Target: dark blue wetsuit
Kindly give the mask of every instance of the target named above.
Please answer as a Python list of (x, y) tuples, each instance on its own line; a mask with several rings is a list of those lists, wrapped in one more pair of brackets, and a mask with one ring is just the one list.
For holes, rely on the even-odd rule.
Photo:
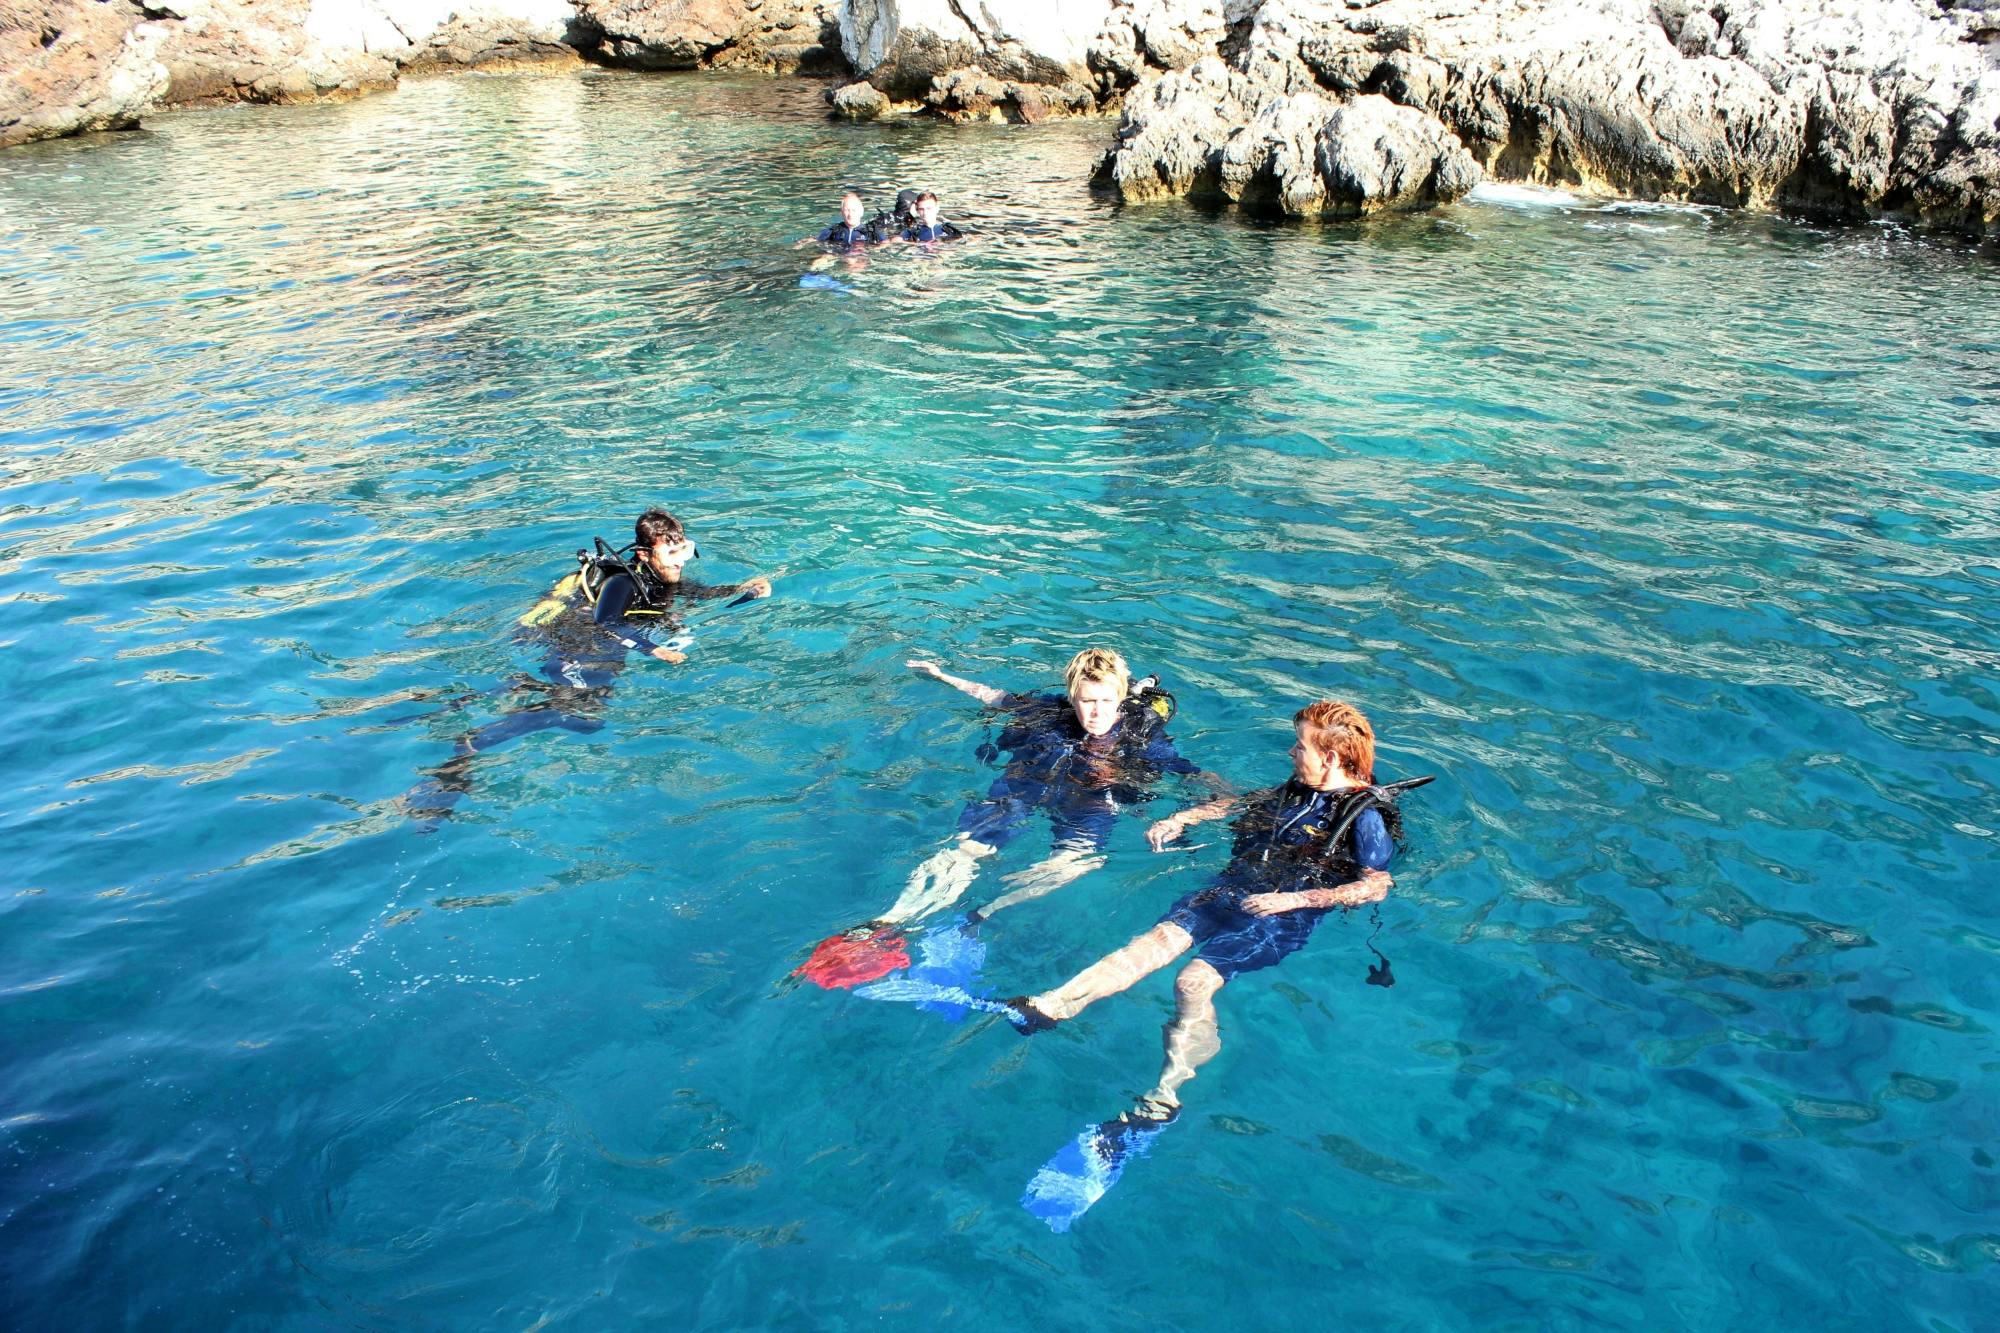
[[(587, 620), (571, 609), (547, 627), (518, 629), (517, 639), (542, 643), (548, 651), (538, 676), (518, 675), (501, 688), (513, 702), (499, 717), (459, 737), (451, 760), (436, 768), (404, 798), (407, 810), (417, 816), (443, 817), (471, 787), (473, 756), (523, 736), (554, 728), (587, 734), (602, 728), (601, 708), (630, 652), (649, 653), (681, 628), (683, 610), (687, 604), (740, 593), (738, 586), (713, 587), (691, 583), (667, 584), (641, 571), (647, 583), (643, 598), (631, 575), (618, 573), (607, 579)], [(645, 627), (629, 618), (637, 605), (657, 610), (660, 615), (645, 617)]]
[(881, 238), (870, 225), (850, 226), (844, 220), (836, 222), (820, 233), (818, 239), (820, 243), (848, 247), (863, 245), (877, 241)]
[(1199, 947), (1196, 956), (1212, 965), (1226, 981), (1241, 973), (1272, 966), (1304, 945), (1319, 921), (1332, 909), (1303, 909), (1259, 918), (1241, 909), (1242, 900), (1250, 895), (1333, 887), (1356, 880), (1364, 869), (1386, 869), (1395, 847), (1381, 812), (1370, 804), (1354, 820), (1336, 848), (1327, 847), (1328, 837), (1346, 814), (1346, 802), (1369, 802), (1362, 789), (1321, 793), (1290, 780), (1282, 786), (1252, 796), (1250, 807), (1238, 818), (1232, 860), (1209, 887), (1179, 899), (1162, 919), (1186, 929)]
[(935, 226), (925, 226), (921, 224), (914, 224), (902, 233), (902, 238), (907, 241), (926, 242), (956, 239), (962, 235), (959, 229), (947, 222), (942, 222)]
[(958, 820), (958, 831), (997, 849), (1013, 839), (1037, 808), (1049, 811), (1056, 847), (1100, 851), (1111, 836), (1119, 810), (1152, 799), (1152, 786), (1166, 773), (1192, 775), (1200, 770), (1181, 756), (1163, 731), (1146, 726), (1144, 710), (1128, 703), (1113, 731), (1102, 737), (1087, 736), (1064, 695), (1010, 695), (1000, 706), (1014, 716), (995, 743), (1012, 757), (983, 800), (968, 806)]

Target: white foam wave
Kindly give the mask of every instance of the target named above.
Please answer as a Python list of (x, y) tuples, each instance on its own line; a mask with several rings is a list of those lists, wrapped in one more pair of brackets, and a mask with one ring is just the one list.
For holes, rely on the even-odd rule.
[(1464, 198), (1468, 203), (1530, 208), (1568, 208), (1580, 205), (1583, 201), (1579, 196), (1549, 187), (1488, 181), (1477, 186)]

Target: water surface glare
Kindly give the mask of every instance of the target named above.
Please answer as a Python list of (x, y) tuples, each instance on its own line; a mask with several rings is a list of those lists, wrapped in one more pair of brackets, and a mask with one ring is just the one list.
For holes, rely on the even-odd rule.
[[(1177, 205), (1119, 213), (1080, 184), (1109, 127), (828, 126), (808, 85), (596, 74), (419, 82), (349, 105), (167, 116), (145, 132), (0, 154), (0, 664), (12, 722), (0, 739), (0, 1283), (22, 1328), (1274, 1327), (1345, 1318), (1391, 1328), (1972, 1327), (1991, 1320), (2000, 1254), (2000, 926), (1991, 899), (2000, 774), (2000, 272), (1966, 247), (1699, 212), (1492, 199), (1370, 226), (1259, 227)], [(1382, 777), (1428, 772), (1390, 901), (1221, 994), (1224, 1050), (1187, 1089), (1188, 1113), (1070, 1234), (1051, 1235), (1017, 1202), (1056, 1146), (1151, 1084), (1172, 989), (1164, 974), (1036, 1041), (789, 982), (811, 942), (884, 906), (990, 779), (977, 707), (902, 668), (916, 650), (1003, 687), (1049, 686), (1072, 650), (1106, 640), (1170, 682), (1182, 750), (1243, 786), (1281, 777), (1291, 709), (1322, 693), (1362, 702), (1383, 736)], [(774, 573), (779, 597), (702, 621), (687, 666), (635, 663), (586, 735), (551, 729), (482, 757), (454, 815), (427, 833), (398, 802), (539, 658), (512, 624), (591, 534), (619, 538), (649, 501), (689, 515), (711, 580)], [(1227, 839), (1156, 857), (1132, 817), (1099, 872), (988, 927), (997, 993), (1046, 987), (1142, 927), (1224, 861)], [(935, 185), (977, 239), (835, 269), (855, 293), (800, 289), (806, 235), (845, 186)], [(985, 870), (985, 886), (1042, 854), (1034, 831)], [(1367, 985), (1371, 932), (1398, 984)]]

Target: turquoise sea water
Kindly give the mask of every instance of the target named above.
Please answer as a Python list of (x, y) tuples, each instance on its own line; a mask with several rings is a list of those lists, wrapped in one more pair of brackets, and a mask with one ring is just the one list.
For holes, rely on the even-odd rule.
[[(2000, 1295), (2000, 927), (1991, 897), (2000, 777), (2000, 271), (1958, 244), (1706, 213), (1497, 198), (1376, 225), (1268, 228), (1175, 205), (1119, 213), (1080, 184), (1110, 127), (830, 127), (802, 84), (593, 75), (428, 81), (346, 106), (186, 114), (139, 133), (0, 154), (0, 673), (10, 716), (0, 749), (0, 1286), (20, 1328), (1143, 1328), (1360, 1322), (1379, 1328), (1979, 1327)], [(1171, 988), (1164, 974), (1035, 1041), (790, 982), (812, 942), (883, 907), (991, 778), (977, 706), (902, 669), (915, 651), (1003, 687), (1049, 686), (1071, 651), (1108, 641), (1177, 690), (1183, 750), (1243, 786), (1282, 777), (1290, 711), (1323, 693), (1360, 701), (1383, 735), (1382, 778), (1429, 772), (1380, 922), (1330, 919), (1307, 951), (1222, 993), (1224, 1050), (1186, 1090), (1188, 1112), (1071, 1233), (1055, 1236), (1018, 1206), (1027, 1178), (1063, 1141), (1152, 1083)], [(618, 539), (652, 501), (688, 516), (710, 579), (776, 574), (779, 597), (702, 621), (687, 666), (627, 669), (590, 735), (549, 730), (482, 758), (454, 816), (427, 832), (398, 801), (539, 657), (511, 626), (592, 534)], [(990, 925), (988, 980), (1001, 994), (1047, 986), (1139, 929), (1223, 863), (1227, 839), (1156, 857), (1132, 817), (1100, 872)], [(843, 186), (935, 185), (977, 240), (836, 269), (858, 294), (800, 290), (806, 235)], [(988, 890), (1046, 846), (1033, 831), (985, 871)], [(1371, 933), (1398, 984), (1367, 986)]]

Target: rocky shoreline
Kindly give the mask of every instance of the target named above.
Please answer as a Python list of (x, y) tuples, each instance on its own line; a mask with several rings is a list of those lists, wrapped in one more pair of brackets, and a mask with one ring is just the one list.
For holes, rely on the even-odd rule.
[(828, 78), (831, 114), (854, 119), (921, 113), (958, 121), (1123, 113), (1098, 178), (1127, 202), (1192, 194), (1293, 216), (1347, 216), (1449, 202), (1486, 178), (1853, 220), (1890, 216), (1973, 235), (2000, 234), (2000, 0), (1064, 0), (631, 0), (121, 0), (0, 0), (0, 145), (133, 125), (154, 108), (234, 101), (289, 102), (345, 97), (392, 86), (405, 70), (586, 63), (645, 70), (750, 69)]

